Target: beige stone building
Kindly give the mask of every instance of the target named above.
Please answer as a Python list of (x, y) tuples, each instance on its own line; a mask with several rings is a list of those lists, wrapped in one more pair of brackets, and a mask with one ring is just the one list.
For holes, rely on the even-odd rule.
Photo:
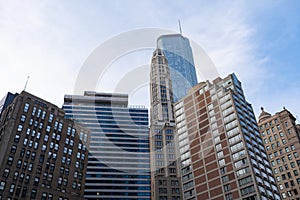
[(177, 200), (182, 199), (180, 176), (178, 154), (176, 147), (176, 142), (174, 137), (176, 129), (173, 110), (173, 99), (172, 86), (170, 76), (170, 72), (167, 61), (162, 50), (158, 49), (154, 51), (152, 59), (150, 82), (151, 95), (150, 140), (151, 178), (151, 198), (157, 200)]
[(282, 199), (300, 199), (300, 167), (300, 142), (300, 136), (299, 125), (296, 125), (296, 119), (285, 107), (282, 111), (278, 112), (273, 115), (267, 112), (262, 108), (262, 111), (259, 117), (259, 128), (263, 142), (267, 152), (271, 165)]

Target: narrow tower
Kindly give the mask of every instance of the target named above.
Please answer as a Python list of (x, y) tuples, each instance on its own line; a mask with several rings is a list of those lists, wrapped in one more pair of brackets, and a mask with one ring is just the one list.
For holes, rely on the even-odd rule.
[(180, 177), (178, 167), (178, 154), (176, 148), (176, 142), (174, 141), (175, 125), (173, 109), (173, 95), (170, 75), (170, 71), (166, 57), (161, 49), (156, 49), (153, 54), (151, 66), (150, 90), (151, 94), (151, 114), (150, 137), (151, 165), (152, 198), (153, 199), (181, 199)]

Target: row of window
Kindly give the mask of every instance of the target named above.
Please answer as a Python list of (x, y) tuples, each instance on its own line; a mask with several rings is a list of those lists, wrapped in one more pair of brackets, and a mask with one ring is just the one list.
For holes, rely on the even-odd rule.
[[(277, 158), (276, 161), (277, 164), (281, 164), (281, 162), (286, 163), (287, 161), (286, 156), (282, 156), (281, 158)], [(294, 159), (292, 158), (295, 157), (293, 158), (297, 158), (299, 157), (297, 152), (294, 152), (293, 155), (293, 157), (292, 156), (291, 154), (287, 155), (288, 160), (290, 160), (290, 161)], [(271, 163), (272, 166), (275, 166), (275, 160), (272, 160)]]
[[(259, 128), (260, 130), (267, 129), (270, 127), (272, 127), (274, 125), (278, 124), (278, 119), (274, 119), (274, 120), (264, 124), (264, 125), (259, 126)], [(277, 127), (278, 131), (280, 129), (281, 131), (281, 128), (278, 129)]]
[[(15, 193), (16, 196), (19, 196), (21, 193), (21, 197), (25, 197), (27, 193), (28, 188), (26, 186), (22, 188), (22, 186), (21, 185), (17, 185), (13, 183), (12, 183), (9, 188), (9, 194), (12, 195)], [(43, 191), (41, 200), (47, 200), (45, 199), (52, 200), (53, 198), (53, 194), (51, 193), (44, 192)], [(35, 199), (37, 195), (37, 190), (32, 188), (30, 196), (31, 199)], [(6, 184), (6, 182), (5, 181), (1, 181), (0, 184), (0, 191), (4, 191)], [(65, 198), (61, 196), (59, 196), (58, 200), (68, 200), (68, 198)], [(0, 199), (2, 199), (2, 197), (0, 194)], [(8, 199), (10, 199), (9, 197)]]

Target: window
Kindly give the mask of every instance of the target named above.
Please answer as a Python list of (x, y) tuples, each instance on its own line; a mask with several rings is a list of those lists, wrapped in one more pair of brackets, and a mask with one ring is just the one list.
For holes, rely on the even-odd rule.
[(229, 184), (225, 185), (224, 186), (224, 191), (227, 192), (231, 190), (231, 188)]
[(21, 115), (21, 119), (20, 120), (21, 122), (25, 122), (26, 118), (26, 115)]
[(29, 107), (29, 103), (25, 103), (23, 111), (26, 113), (28, 112)]
[(30, 163), (28, 169), (29, 172), (31, 172), (33, 167), (33, 163)]
[(247, 187), (240, 190), (242, 195), (243, 196), (244, 196), (255, 191), (255, 189), (253, 185), (248, 187)]
[(245, 178), (239, 180), (239, 185), (242, 186), (252, 182), (252, 180), (251, 176), (249, 176)]
[(226, 167), (222, 167), (221, 169), (220, 167), (221, 174), (225, 174), (227, 172), (227, 168)]
[(18, 179), (19, 173), (17, 170), (14, 174), (14, 175), (13, 179), (16, 180)]
[(298, 176), (299, 174), (297, 170), (294, 170), (293, 172), (295, 176)]
[(10, 170), (11, 169), (5, 168), (3, 175), (3, 177), (7, 178), (9, 176)]
[(265, 144), (268, 144), (269, 143), (268, 139), (265, 138), (264, 141)]
[(272, 136), (270, 136), (269, 139), (270, 142), (274, 141), (273, 140)]
[(287, 182), (283, 183), (285, 184), (285, 188), (289, 188), (289, 183)]
[(9, 156), (7, 162), (8, 165), (12, 165), (12, 163), (14, 159), (12, 156)]
[(21, 186), (19, 185), (18, 184), (16, 191), (16, 195), (19, 195), (21, 190)]
[(63, 180), (63, 184), (65, 187), (68, 183), (68, 180), (69, 179), (65, 178)]
[(9, 191), (10, 194), (13, 194), (14, 193), (15, 185), (16, 184), (11, 184)]
[(224, 166), (225, 164), (225, 159), (222, 159), (218, 161), (218, 162), (220, 166)]
[(230, 193), (225, 195), (225, 200), (232, 200), (233, 198), (232, 194)]
[(48, 121), (50, 124), (53, 120), (53, 114), (50, 114), (49, 117)]
[(72, 184), (72, 188), (75, 189), (76, 189), (77, 185), (78, 184), (74, 181)]
[(284, 133), (282, 132), (281, 132), (278, 134), (282, 137), (284, 137)]
[(227, 175), (225, 176), (223, 176), (222, 179), (222, 183), (225, 183), (229, 181), (229, 176)]
[(47, 142), (49, 138), (49, 136), (47, 135), (44, 136), (44, 141)]
[(291, 149), (294, 150), (295, 150), (295, 146), (293, 145), (291, 145)]
[(286, 159), (284, 155), (282, 158), (283, 163), (284, 162), (286, 162)]
[(12, 145), (10, 153), (11, 152), (13, 154), (15, 154), (17, 149), (17, 146), (16, 145)]
[(38, 186), (39, 181), (39, 177), (35, 177), (34, 180), (34, 185), (37, 186)]
[(3, 191), (5, 188), (6, 182), (5, 181), (1, 181), (0, 184), (0, 191)]
[(29, 197), (33, 198), (36, 198), (37, 190), (35, 189), (34, 188), (31, 192), (31, 196)]
[(286, 199), (287, 195), (286, 197), (286, 193), (282, 193), (283, 200), (284, 199)]
[(295, 152), (293, 154), (295, 158), (298, 158), (298, 154), (299, 153)]
[(47, 193), (45, 192), (42, 193), (42, 198), (40, 199), (45, 200), (47, 199)]
[(281, 129), (280, 125), (278, 125), (276, 126), (279, 131), (281, 130)]
[(23, 130), (23, 125), (18, 125), (17, 131), (20, 132)]
[(282, 139), (282, 143), (284, 144), (288, 144), (287, 143), (285, 139)]
[(280, 172), (283, 172), (284, 170), (282, 166), (279, 167)]
[(40, 149), (44, 152), (45, 152), (47, 147), (44, 143), (42, 146), (42, 149)]

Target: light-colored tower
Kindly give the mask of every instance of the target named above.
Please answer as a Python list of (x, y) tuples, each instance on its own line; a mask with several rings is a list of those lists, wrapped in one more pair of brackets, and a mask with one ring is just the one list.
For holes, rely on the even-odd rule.
[(300, 133), (297, 127), (296, 123), (296, 119), (289, 111), (284, 108), (282, 111), (278, 112), (273, 115), (267, 112), (262, 108), (262, 111), (259, 117), (259, 128), (263, 142), (266, 148), (269, 160), (270, 160), (272, 169), (281, 195), (282, 199), (300, 199), (300, 172), (299, 168), (300, 164)]
[(176, 103), (174, 107), (175, 111), (177, 130), (177, 136), (181, 161), (180, 165), (182, 174), (183, 194), (184, 199), (192, 200), (215, 199), (226, 199), (261, 200), (280, 199), (278, 191), (263, 143), (259, 133), (256, 120), (251, 106), (246, 100), (240, 83), (234, 74), (232, 74), (223, 79), (217, 78), (212, 83), (208, 82), (202, 82), (191, 89), (188, 95)]
[(181, 199), (181, 188), (180, 177), (178, 167), (178, 154), (176, 148), (176, 143), (174, 140), (175, 128), (173, 108), (172, 102), (173, 102), (172, 86), (170, 76), (170, 71), (166, 57), (161, 49), (156, 49), (153, 54), (151, 66), (150, 84), (151, 100), (150, 135), (151, 168), (151, 173), (152, 199), (167, 200), (172, 200)]

